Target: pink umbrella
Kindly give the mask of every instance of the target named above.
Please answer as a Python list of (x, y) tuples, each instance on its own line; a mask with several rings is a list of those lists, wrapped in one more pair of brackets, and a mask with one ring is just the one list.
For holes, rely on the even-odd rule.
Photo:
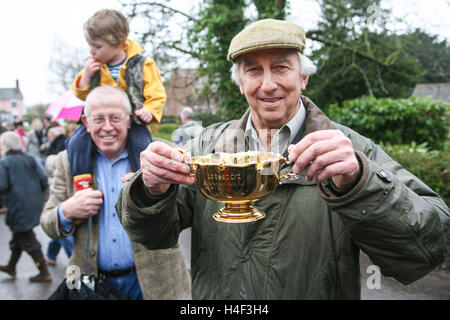
[(55, 119), (70, 119), (75, 121), (79, 121), (85, 102), (79, 99), (75, 96), (71, 90), (67, 90), (60, 95), (58, 97), (47, 109), (44, 113), (49, 114)]

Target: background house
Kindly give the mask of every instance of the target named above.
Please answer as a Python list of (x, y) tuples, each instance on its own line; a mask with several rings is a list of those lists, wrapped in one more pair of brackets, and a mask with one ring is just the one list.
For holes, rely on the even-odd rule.
[(16, 80), (16, 88), (0, 88), (0, 121), (12, 123), (16, 120), (23, 120), (24, 112), (25, 114), (23, 96), (20, 89), (19, 84), (19, 80)]
[(448, 82), (446, 83), (429, 83), (417, 84), (412, 94), (413, 97), (431, 97), (432, 100), (440, 100), (445, 102), (450, 103), (450, 83)]
[(164, 83), (167, 99), (163, 114), (172, 116), (179, 115), (179, 113), (184, 106), (189, 106), (193, 108), (196, 113), (215, 113), (217, 110), (217, 105), (214, 98), (206, 99), (200, 95), (200, 91), (205, 81), (205, 79), (195, 77), (195, 69), (175, 69), (167, 82)]

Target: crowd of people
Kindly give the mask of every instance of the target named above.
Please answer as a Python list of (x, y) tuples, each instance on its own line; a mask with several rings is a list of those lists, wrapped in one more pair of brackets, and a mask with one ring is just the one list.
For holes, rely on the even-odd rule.
[[(148, 250), (130, 239), (120, 222), (115, 207), (122, 184), (135, 172), (140, 169), (140, 154), (152, 140), (149, 125), (153, 122), (159, 123), (166, 100), (165, 90), (157, 67), (153, 60), (144, 56), (142, 46), (128, 38), (129, 30), (128, 22), (122, 13), (114, 10), (100, 10), (87, 20), (83, 27), (90, 55), (82, 69), (74, 80), (72, 89), (76, 97), (86, 101), (79, 125), (65, 142), (60, 126), (47, 127), (44, 135), (38, 121), (33, 122), (33, 131), (27, 132), (23, 127), (23, 123), (16, 123), (15, 130), (25, 152), (30, 152), (40, 167), (47, 172), (47, 177), (52, 180), (44, 206), (37, 206), (41, 226), (51, 239), (46, 263), (55, 264), (55, 251), (62, 246), (70, 257), (69, 266), (79, 266), (85, 274), (97, 274), (131, 299), (185, 299), (190, 297), (190, 275), (179, 246), (157, 250)], [(9, 263), (0, 269), (14, 277), (17, 260), (14, 253)], [(51, 281), (44, 263), (40, 260), (35, 263), (40, 267), (42, 281)], [(33, 148), (26, 148), (29, 141), (34, 143)], [(7, 207), (7, 216), (11, 211)], [(15, 237), (15, 230), (11, 229)]]
[[(54, 169), (54, 158), (56, 154), (65, 149), (65, 139), (71, 135), (78, 122), (71, 120), (57, 121), (46, 115), (43, 119), (37, 118), (33, 119), (28, 131), (23, 121), (17, 121), (12, 124), (6, 123), (1, 123), (1, 145), (2, 163), (1, 170), (2, 190), (0, 190), (1, 212), (6, 215), (6, 221), (12, 233), (12, 239), (10, 243), (11, 256), (7, 266), (0, 266), (0, 270), (6, 272), (11, 275), (15, 275), (15, 268), (22, 251), (28, 252), (33, 258), (40, 272), (37, 276), (29, 278), (33, 282), (45, 282), (52, 281), (46, 265), (56, 265), (56, 258), (62, 246), (69, 258), (71, 255), (73, 239), (70, 237), (58, 240), (50, 240), (44, 255), (41, 249), (41, 245), (36, 238), (32, 229), (38, 225), (40, 216), (45, 202), (48, 198), (49, 188)], [(39, 186), (32, 189), (33, 184)], [(39, 182), (37, 185), (32, 182)]]
[[(383, 271), (406, 285), (424, 276), (448, 257), (450, 245), (450, 213), (440, 196), (393, 160), (369, 139), (342, 125), (333, 122), (308, 98), (302, 94), (317, 67), (304, 55), (306, 37), (303, 28), (291, 22), (269, 19), (260, 20), (244, 28), (230, 43), (228, 59), (232, 65), (231, 76), (249, 104), (241, 119), (215, 124), (205, 129), (193, 121), (193, 109), (185, 108), (181, 115), (183, 126), (175, 133), (175, 143), (194, 155), (224, 152), (262, 151), (279, 153), (291, 161), (295, 178), (282, 182), (270, 196), (258, 202), (258, 207), (268, 213), (263, 220), (250, 224), (227, 224), (214, 221), (210, 215), (224, 205), (201, 196), (182, 153), (171, 142), (155, 140), (151, 135), (149, 124), (160, 121), (166, 98), (159, 71), (152, 59), (144, 57), (141, 46), (128, 38), (128, 23), (120, 11), (100, 10), (84, 24), (84, 34), (90, 49), (90, 56), (73, 83), (73, 91), (85, 104), (79, 127), (72, 131), (49, 119), (34, 119), (28, 132), (21, 121), (1, 135), (0, 144), (4, 158), (0, 160), (0, 194), (7, 194), (7, 223), (12, 232), (10, 260), (0, 270), (15, 277), (15, 267), (22, 251), (30, 253), (41, 273), (29, 280), (33, 282), (52, 281), (46, 265), (55, 263), (57, 250), (62, 246), (70, 257), (69, 265), (81, 267), (84, 273), (100, 276), (131, 299), (336, 299), (359, 299), (361, 291), (359, 264), (359, 253), (362, 249)], [(51, 239), (46, 260), (32, 230), (38, 223)], [(187, 231), (192, 254), (187, 264), (178, 244), (181, 231)]]

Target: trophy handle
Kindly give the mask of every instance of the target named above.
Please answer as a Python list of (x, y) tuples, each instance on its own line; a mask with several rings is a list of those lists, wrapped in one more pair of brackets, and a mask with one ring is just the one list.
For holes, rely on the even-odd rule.
[[(284, 174), (279, 177), (279, 184), (281, 184), (280, 180), (283, 179), (287, 180), (289, 179), (297, 176), (298, 175), (293, 172), (289, 172), (288, 169)], [(283, 157), (281, 157), (280, 160), (284, 162), (288, 166), (292, 164), (292, 161), (289, 161), (287, 160)]]
[(190, 169), (190, 173), (188, 173), (188, 176), (191, 177), (195, 177), (195, 170), (191, 162), (187, 160), (187, 154), (185, 150), (178, 147), (177, 146), (177, 150), (181, 153), (183, 154), (183, 162), (187, 164)]

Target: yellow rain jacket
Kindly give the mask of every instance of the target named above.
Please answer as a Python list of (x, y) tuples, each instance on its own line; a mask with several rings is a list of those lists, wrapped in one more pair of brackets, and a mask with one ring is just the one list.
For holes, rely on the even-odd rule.
[[(142, 71), (143, 87), (143, 95), (145, 99), (142, 107), (150, 112), (153, 116), (152, 122), (160, 123), (166, 99), (166, 95), (159, 71), (154, 61), (147, 57)], [(100, 70), (100, 85), (109, 85), (118, 87), (125, 91), (126, 91), (126, 86), (125, 75), (127, 62), (134, 56), (144, 51), (142, 47), (135, 41), (128, 39), (125, 43), (125, 50), (127, 54), (126, 60), (120, 69), (118, 81), (115, 82), (110, 73), (107, 64), (102, 64)], [(84, 72), (84, 68), (78, 74), (72, 86), (72, 90), (79, 99), (85, 100), (91, 89), (90, 85), (83, 88), (78, 88), (78, 84)]]

